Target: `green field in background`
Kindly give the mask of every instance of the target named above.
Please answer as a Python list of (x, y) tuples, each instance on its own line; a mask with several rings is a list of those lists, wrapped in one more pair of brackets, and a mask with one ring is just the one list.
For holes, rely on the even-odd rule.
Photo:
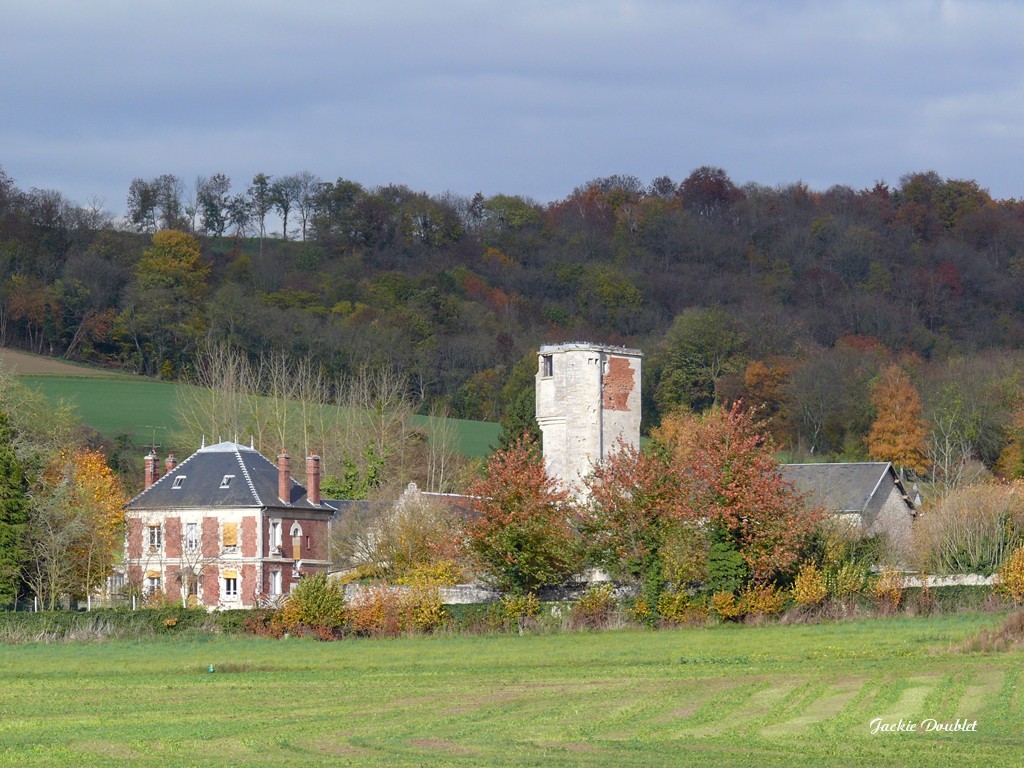
[[(976, 629), (1000, 622), (1003, 616), (973, 614), (933, 618), (873, 620), (821, 625), (724, 626), (655, 632), (635, 631), (527, 636), (436, 637), (328, 642), (200, 636), (129, 642), (6, 646), (0, 650), (0, 766), (321, 766), (745, 766), (994, 766), (1019, 764), (1024, 748), (1024, 653), (959, 655), (950, 648)], [(870, 733), (875, 717), (887, 721), (977, 721), (976, 733)]]
[[(103, 376), (46, 375), (19, 375), (18, 380), (41, 392), (52, 402), (64, 401), (75, 405), (82, 421), (108, 438), (128, 434), (136, 445), (149, 445), (155, 440), (158, 445), (166, 446), (179, 427), (175, 406), (176, 393), (184, 384), (123, 375)], [(498, 442), (500, 426), (494, 423), (452, 419), (460, 452), (471, 457), (485, 457)], [(416, 416), (413, 420), (417, 426), (428, 427), (431, 420), (425, 416)], [(208, 440), (235, 439), (235, 435), (208, 436)], [(248, 435), (238, 435), (239, 442), (248, 442)], [(199, 446), (176, 446), (181, 450), (191, 450)]]

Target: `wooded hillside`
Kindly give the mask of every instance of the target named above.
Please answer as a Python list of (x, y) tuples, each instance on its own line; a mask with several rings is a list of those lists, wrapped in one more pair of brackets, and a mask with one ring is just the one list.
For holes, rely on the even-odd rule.
[(274, 178), (259, 173), (242, 190), (220, 173), (188, 185), (171, 175), (131, 182), (124, 222), (67, 200), (57, 190), (23, 190), (0, 170), (0, 344), (170, 378), (188, 374), (201, 340), (226, 341), (254, 357), (273, 350), (314, 361), (332, 375), (390, 366), (408, 373), (423, 411), (442, 403), (456, 416), (523, 425), (532, 411), (534, 352), (540, 343), (581, 340), (637, 346), (645, 351), (645, 425), (679, 405), (697, 410), (739, 398), (764, 409), (781, 444), (795, 451), (852, 458), (868, 457), (873, 423), (891, 410), (876, 390), (885, 368), (896, 364), (918, 399), (928, 457), (949, 476), (978, 460), (1009, 475), (1021, 474), (1020, 349), (1024, 340), (1024, 202), (992, 199), (976, 182), (917, 172), (870, 189), (736, 186), (722, 169), (703, 167), (681, 181), (614, 176), (583, 183), (565, 199), (543, 204), (510, 194), (485, 196), (427, 195), (398, 185), (369, 189), (345, 178), (326, 183), (309, 172)]

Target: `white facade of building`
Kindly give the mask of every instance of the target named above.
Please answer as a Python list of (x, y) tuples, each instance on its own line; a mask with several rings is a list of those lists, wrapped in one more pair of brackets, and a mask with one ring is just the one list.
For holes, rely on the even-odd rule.
[(536, 418), (542, 432), (544, 460), (548, 475), (578, 492), (582, 491), (583, 481), (598, 463), (614, 453), (619, 443), (639, 448), (641, 412), (641, 366), (642, 354), (639, 350), (585, 343), (543, 345), (539, 351), (536, 381)]

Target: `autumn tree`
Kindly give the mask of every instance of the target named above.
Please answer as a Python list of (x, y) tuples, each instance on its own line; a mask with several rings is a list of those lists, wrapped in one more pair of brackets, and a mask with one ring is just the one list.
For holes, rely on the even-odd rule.
[(111, 573), (116, 555), (123, 541), (124, 509), (127, 499), (119, 480), (108, 466), (102, 452), (87, 449), (63, 450), (55, 456), (39, 477), (32, 494), (33, 507), (28, 536), (32, 556), (28, 582), (43, 606), (53, 609), (61, 598), (75, 599), (90, 598)]
[(341, 518), (331, 530), (331, 549), (333, 562), (354, 569), (359, 576), (381, 578), (392, 582), (428, 573), (448, 575), (447, 581), (457, 584), (460, 573), (457, 538), (452, 535), (458, 524), (455, 513), (438, 498), (407, 490), (399, 496), (387, 489), (376, 493), (368, 504), (356, 505)]
[(756, 410), (768, 423), (773, 435), (777, 436), (783, 433), (788, 426), (788, 418), (786, 390), (792, 373), (792, 365), (787, 359), (757, 360), (749, 362), (743, 375), (743, 385), (746, 395), (744, 399), (747, 408)]
[(124, 539), (125, 506), (128, 500), (120, 480), (108, 465), (105, 455), (97, 450), (83, 448), (70, 452), (66, 452), (58, 458), (58, 469), (70, 484), (69, 500), (72, 507), (85, 521), (81, 533), (71, 550), (70, 556), (74, 564), (74, 580), (71, 593), (76, 597), (88, 597), (100, 588), (112, 571), (116, 554), (120, 549)]
[[(664, 455), (651, 451), (643, 451), (619, 443), (616, 451), (598, 466), (587, 482), (589, 502), (583, 514), (583, 528), (594, 563), (608, 569), (615, 576), (648, 586), (651, 581), (662, 582), (661, 551), (667, 539), (675, 532), (674, 527), (684, 520), (685, 505), (679, 475)], [(657, 592), (658, 583), (652, 587)]]
[(872, 389), (871, 399), (877, 414), (867, 438), (869, 456), (874, 460), (892, 462), (900, 471), (909, 470), (917, 475), (924, 475), (929, 467), (927, 459), (927, 428), (921, 416), (922, 408), (921, 401), (916, 389), (905, 372), (897, 365), (891, 365), (885, 368), (880, 379)]
[(773, 442), (758, 417), (736, 404), (729, 410), (715, 409), (703, 418), (687, 445), (688, 461), (682, 468), (682, 482), (686, 491), (680, 514), (691, 520), (706, 520), (714, 527), (717, 543), (731, 545), (739, 552), (754, 582), (767, 582), (791, 572), (798, 562), (807, 539), (817, 523), (817, 514), (803, 511), (800, 497), (780, 475)]
[(745, 196), (743, 191), (737, 188), (723, 169), (710, 166), (703, 166), (694, 170), (679, 186), (677, 194), (683, 205), (696, 215), (704, 217), (713, 216), (730, 207)]
[(573, 522), (574, 513), (568, 492), (547, 476), (537, 445), (521, 438), (507, 449), (495, 451), (488, 461), (485, 476), (470, 488), (469, 493), (473, 498), (474, 516), (465, 529), (465, 544), (487, 581), (504, 591), (529, 592), (543, 586), (559, 584), (578, 571), (582, 564), (580, 540)]
[(135, 265), (133, 281), (127, 286), (124, 309), (119, 319), (131, 337), (141, 364), (152, 371), (163, 365), (171, 365), (197, 343), (202, 334), (204, 323), (201, 301), (207, 290), (209, 268), (202, 258), (199, 245), (193, 236), (176, 230), (162, 230), (153, 234), (152, 243)]

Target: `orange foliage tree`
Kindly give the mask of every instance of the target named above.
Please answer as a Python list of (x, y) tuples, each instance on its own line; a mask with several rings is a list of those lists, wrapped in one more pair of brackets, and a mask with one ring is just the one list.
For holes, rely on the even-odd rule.
[(786, 427), (787, 415), (786, 410), (787, 390), (792, 374), (792, 366), (790, 362), (781, 358), (765, 361), (754, 360), (749, 363), (744, 373), (743, 382), (747, 395), (745, 401), (748, 408), (757, 411), (767, 422), (774, 436), (782, 434)]
[(72, 564), (70, 591), (74, 597), (87, 596), (97, 590), (112, 571), (116, 555), (123, 541), (127, 498), (120, 480), (107, 464), (105, 455), (99, 450), (79, 449), (74, 451), (62, 453), (53, 468), (61, 481), (67, 484), (67, 500), (70, 506), (69, 513), (78, 520), (77, 532), (67, 554)]
[(679, 477), (668, 462), (653, 452), (645, 452), (620, 443), (616, 452), (598, 466), (589, 481), (590, 503), (584, 514), (583, 528), (586, 532), (592, 554), (598, 564), (608, 568), (616, 575), (643, 581), (658, 567), (659, 551), (670, 522), (683, 519), (682, 491)]
[(543, 461), (535, 444), (524, 436), (507, 449), (494, 452), (488, 462), (485, 475), (471, 487), (475, 517), (466, 527), (465, 544), (488, 581), (504, 591), (528, 592), (546, 585), (559, 584), (579, 570), (582, 564), (582, 549), (575, 523), (576, 514), (567, 490), (560, 488), (546, 473)]
[(872, 390), (872, 401), (877, 413), (867, 438), (868, 455), (875, 460), (892, 462), (900, 471), (909, 470), (921, 476), (928, 471), (927, 450), (927, 427), (922, 418), (922, 407), (919, 395), (905, 372), (898, 365), (889, 365), (883, 372), (881, 378)]
[(804, 510), (802, 499), (780, 475), (774, 445), (763, 421), (737, 403), (730, 410), (716, 409), (703, 416), (692, 430), (682, 430), (688, 437), (675, 456), (684, 458), (678, 468), (684, 489), (680, 510), (681, 515), (690, 520), (708, 520), (715, 530), (714, 537), (738, 550), (754, 582), (765, 583), (793, 571), (810, 536), (820, 519), (820, 512)]

